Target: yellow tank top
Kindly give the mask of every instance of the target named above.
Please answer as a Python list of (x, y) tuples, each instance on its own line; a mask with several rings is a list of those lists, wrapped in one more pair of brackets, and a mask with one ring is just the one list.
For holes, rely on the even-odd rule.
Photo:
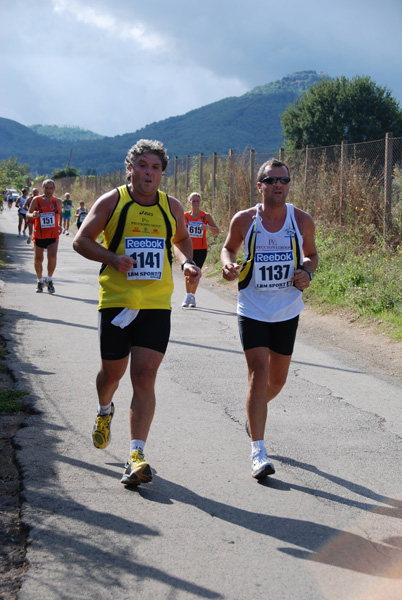
[(108, 308), (155, 309), (170, 309), (173, 289), (172, 267), (173, 249), (172, 239), (176, 232), (176, 221), (171, 211), (167, 196), (164, 192), (158, 191), (158, 200), (153, 206), (145, 206), (140, 204), (130, 196), (127, 185), (117, 187), (119, 194), (119, 200), (104, 230), (104, 246), (117, 254), (127, 254), (137, 261), (132, 270), (126, 274), (117, 271), (109, 265), (102, 265), (99, 278), (100, 292), (99, 309)]

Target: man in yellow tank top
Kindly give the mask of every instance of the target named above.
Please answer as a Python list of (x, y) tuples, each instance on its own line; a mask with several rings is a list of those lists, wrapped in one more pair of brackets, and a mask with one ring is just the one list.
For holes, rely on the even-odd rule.
[[(144, 456), (144, 448), (155, 411), (155, 379), (167, 347), (170, 331), (171, 297), (173, 289), (172, 270), (173, 252), (180, 263), (185, 277), (191, 281), (198, 281), (202, 273), (192, 260), (192, 244), (185, 224), (183, 207), (179, 201), (158, 190), (162, 175), (168, 165), (168, 156), (162, 142), (140, 139), (129, 151), (126, 158), (127, 184), (104, 194), (95, 202), (80, 228), (73, 242), (74, 249), (88, 259), (102, 263), (100, 274), (99, 333), (101, 352), (101, 367), (96, 380), (99, 403), (92, 436), (95, 447), (105, 449), (110, 440), (110, 427), (114, 412), (113, 396), (126, 369), (131, 355), (130, 372), (134, 392), (130, 409), (130, 457), (125, 465), (121, 482), (129, 486), (152, 481), (152, 471)], [(96, 241), (103, 231), (104, 246)]]

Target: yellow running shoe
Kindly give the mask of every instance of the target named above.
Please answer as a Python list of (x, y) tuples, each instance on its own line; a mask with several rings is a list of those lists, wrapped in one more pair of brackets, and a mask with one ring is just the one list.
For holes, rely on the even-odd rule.
[(125, 466), (121, 482), (126, 485), (138, 485), (141, 483), (146, 483), (152, 481), (152, 471), (150, 465), (146, 461), (143, 453), (140, 449), (136, 449), (132, 454)]
[(103, 449), (107, 447), (109, 443), (111, 438), (111, 434), (110, 429), (112, 419), (114, 415), (114, 405), (112, 401), (111, 407), (111, 411), (109, 415), (102, 415), (98, 413), (93, 427), (92, 435), (93, 443), (96, 448)]

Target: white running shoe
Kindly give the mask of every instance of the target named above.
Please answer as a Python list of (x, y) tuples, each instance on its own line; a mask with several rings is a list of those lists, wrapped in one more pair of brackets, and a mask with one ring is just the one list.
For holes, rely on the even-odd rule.
[(194, 294), (190, 294), (190, 299), (188, 305), (190, 307), (196, 307), (196, 303)]
[(273, 465), (270, 461), (265, 451), (260, 452), (251, 456), (252, 472), (252, 477), (257, 479), (261, 479), (267, 476), (276, 473)]
[(182, 303), (182, 307), (188, 307), (191, 299), (191, 294), (189, 293), (187, 293)]

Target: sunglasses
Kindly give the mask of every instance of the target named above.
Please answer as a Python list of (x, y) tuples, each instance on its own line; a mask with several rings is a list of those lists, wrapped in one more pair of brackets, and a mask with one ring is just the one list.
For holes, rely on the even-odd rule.
[(270, 185), (276, 184), (278, 181), (282, 184), (287, 184), (291, 181), (290, 177), (266, 177), (259, 182), (261, 183), (266, 183)]

